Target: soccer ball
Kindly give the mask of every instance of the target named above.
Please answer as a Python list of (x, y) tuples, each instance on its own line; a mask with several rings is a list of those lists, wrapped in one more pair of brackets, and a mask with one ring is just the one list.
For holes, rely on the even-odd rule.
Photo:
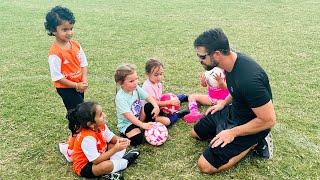
[[(168, 114), (171, 114), (177, 112), (180, 108), (180, 104), (178, 105), (169, 105), (161, 107), (160, 106), (160, 111), (161, 109), (164, 113)], [(163, 94), (160, 98), (160, 101), (164, 101), (173, 99), (174, 98), (178, 98), (175, 94), (171, 93), (165, 93), (167, 94)]]
[(168, 136), (168, 131), (166, 127), (166, 126), (159, 122), (151, 122), (153, 127), (151, 129), (145, 130), (145, 137), (148, 143), (155, 146), (159, 146), (161, 145), (167, 140)]
[(205, 72), (205, 76), (207, 84), (212, 87), (218, 87), (218, 83), (213, 75), (219, 75), (223, 78), (225, 78), (224, 70), (218, 67), (214, 67), (213, 69)]

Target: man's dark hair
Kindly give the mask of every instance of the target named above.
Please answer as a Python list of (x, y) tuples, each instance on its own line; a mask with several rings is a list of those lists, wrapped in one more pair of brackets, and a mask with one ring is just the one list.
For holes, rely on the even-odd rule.
[(223, 29), (217, 28), (213, 29), (209, 29), (209, 30), (204, 32), (197, 37), (194, 42), (194, 46), (195, 48), (201, 46), (205, 47), (209, 55), (216, 51), (219, 51), (226, 55), (230, 53), (230, 49), (229, 42), (227, 37), (222, 30)]

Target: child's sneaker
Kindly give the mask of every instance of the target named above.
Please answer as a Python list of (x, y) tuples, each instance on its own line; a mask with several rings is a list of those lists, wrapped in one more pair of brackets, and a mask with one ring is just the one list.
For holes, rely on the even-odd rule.
[(269, 133), (263, 140), (259, 142), (253, 151), (254, 154), (252, 155), (257, 156), (266, 159), (272, 159), (273, 155), (273, 144), (271, 134), (271, 132), (269, 132)]
[(187, 102), (188, 102), (188, 95), (184, 94), (178, 94), (177, 96), (180, 102), (180, 103)]
[(186, 115), (190, 113), (190, 111), (188, 110), (180, 110), (176, 112), (176, 113), (178, 117), (178, 118), (182, 118)]
[(196, 122), (203, 117), (203, 113), (202, 115), (199, 111), (194, 111), (196, 112), (191, 112), (188, 114), (184, 116), (184, 121), (187, 123), (194, 123)]
[(121, 172), (115, 172), (113, 173), (107, 174), (100, 176), (102, 177), (98, 179), (109, 180), (124, 180), (124, 178)]
[(137, 159), (140, 154), (139, 150), (137, 149), (132, 149), (127, 152), (126, 153), (123, 157), (123, 159), (129, 160), (128, 161), (127, 167), (128, 167)]
[(73, 151), (68, 148), (70, 146), (66, 143), (59, 143), (59, 149), (60, 151), (65, 157), (68, 162), (72, 162), (72, 156), (71, 158), (72, 152)]

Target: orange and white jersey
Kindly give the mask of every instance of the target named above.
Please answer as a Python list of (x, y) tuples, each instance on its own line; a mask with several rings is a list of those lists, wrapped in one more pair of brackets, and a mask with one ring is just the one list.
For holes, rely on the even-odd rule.
[(88, 66), (88, 64), (87, 59), (83, 50), (80, 45), (77, 41), (71, 40), (70, 43), (72, 48), (68, 49), (62, 49), (55, 43), (53, 43), (51, 47), (48, 55), (48, 59), (51, 77), (55, 87), (58, 88), (71, 88), (58, 82), (57, 81), (63, 78), (65, 78), (71, 81), (76, 82), (81, 82), (83, 73), (81, 68)]
[(99, 131), (95, 131), (88, 129), (82, 129), (80, 133), (76, 136), (73, 142), (73, 152), (72, 156), (73, 162), (73, 169), (79, 176), (82, 169), (88, 162), (92, 162), (93, 161), (99, 157), (101, 153), (105, 152), (107, 148), (107, 143), (110, 142), (114, 135), (114, 133), (110, 131), (106, 125), (103, 127), (98, 129), (100, 129)]

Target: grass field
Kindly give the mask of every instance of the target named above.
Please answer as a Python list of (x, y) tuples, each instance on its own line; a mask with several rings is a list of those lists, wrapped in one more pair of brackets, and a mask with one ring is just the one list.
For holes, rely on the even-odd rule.
[(115, 84), (113, 80), (113, 73), (118, 64), (125, 62), (137, 65), (141, 83), (145, 80), (143, 73), (145, 61), (151, 57), (157, 57), (164, 62), (166, 75), (164, 83), (166, 92), (187, 93), (206, 92), (198, 84), (198, 75), (203, 69), (197, 61), (193, 47), (193, 40), (203, 31), (213, 27), (221, 27), (227, 35), (233, 47), (254, 57), (267, 71), (272, 87), (277, 118), (277, 124), (273, 130), (274, 146), (274, 159), (266, 161), (248, 156), (233, 168), (223, 173), (215, 175), (207, 175), (200, 173), (196, 165), (197, 159), (208, 143), (195, 141), (189, 135), (192, 126), (180, 121), (169, 130), (170, 138), (161, 148), (148, 145), (139, 146), (142, 152), (137, 164), (124, 171), (125, 179), (284, 179), (320, 179), (320, 138), (319, 111), (320, 89), (319, 81), (320, 73), (320, 37), (319, 33), (320, 25), (319, 11), (320, 3), (316, 1), (282, 1), (278, 0), (262, 1), (222, 1), (163, 0), (147, 1), (114, 0), (44, 1), (40, 0), (8, 1), (0, 0), (0, 132), (1, 136), (0, 147), (0, 179), (76, 179), (77, 177), (58, 150), (57, 144), (68, 137), (67, 122), (64, 118), (65, 110), (62, 102), (51, 83), (47, 60), (47, 54), (53, 38), (46, 35), (43, 25), (45, 13), (54, 6), (59, 4), (70, 8), (76, 16), (75, 33), (74, 38), (80, 42), (88, 58), (89, 64), (89, 89), (86, 95), (86, 100), (96, 100), (101, 104), (108, 115), (109, 127), (117, 133), (114, 102), (115, 92)]

